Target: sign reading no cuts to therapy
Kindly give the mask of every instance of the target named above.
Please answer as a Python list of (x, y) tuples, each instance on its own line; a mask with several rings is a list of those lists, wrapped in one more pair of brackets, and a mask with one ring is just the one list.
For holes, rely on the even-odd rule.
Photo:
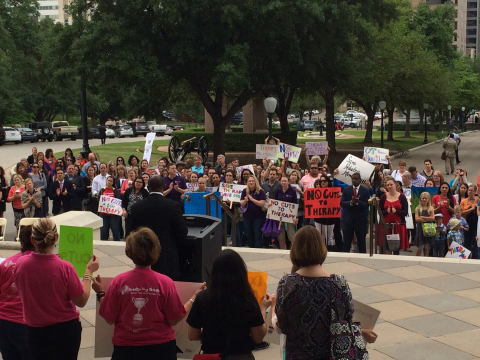
[(293, 223), (294, 220), (297, 219), (298, 209), (298, 204), (286, 202), (278, 200), (273, 200), (273, 198), (270, 202), (271, 206), (268, 207), (267, 214), (267, 218), (273, 220), (290, 223)]
[(326, 188), (316, 188), (306, 189), (304, 194), (305, 218), (341, 218), (341, 204), (340, 206), (341, 195), (340, 197), (341, 187), (328, 187)]
[(122, 205), (122, 201), (123, 200), (108, 196), (101, 195), (99, 201), (98, 212), (102, 214), (121, 216), (123, 213)]
[(289, 161), (297, 163), (301, 152), (301, 148), (286, 144), (281, 143), (279, 146), (279, 151), (277, 155), (277, 158), (282, 159), (288, 158)]
[(245, 185), (229, 184), (225, 183), (221, 183), (219, 187), (219, 191), (222, 199), (224, 201), (228, 199), (232, 202), (240, 202), (242, 192), (246, 187)]

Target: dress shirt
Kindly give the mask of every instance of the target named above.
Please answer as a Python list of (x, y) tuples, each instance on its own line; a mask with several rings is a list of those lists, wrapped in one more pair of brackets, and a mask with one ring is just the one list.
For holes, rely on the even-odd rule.
[(101, 189), (105, 187), (106, 185), (106, 179), (111, 175), (107, 173), (105, 176), (104, 176), (100, 174), (95, 177), (92, 182), (92, 194), (93, 196), (97, 196)]

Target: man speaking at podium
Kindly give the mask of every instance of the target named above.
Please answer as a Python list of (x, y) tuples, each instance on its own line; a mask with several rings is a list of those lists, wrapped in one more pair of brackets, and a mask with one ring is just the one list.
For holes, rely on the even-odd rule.
[(185, 239), (188, 233), (188, 229), (179, 203), (163, 196), (164, 184), (163, 178), (159, 176), (152, 176), (148, 182), (148, 186), (150, 193), (148, 197), (132, 206), (131, 221), (132, 231), (142, 227), (148, 227), (156, 234), (160, 242), (161, 248), (160, 256), (155, 264), (152, 265), (152, 269), (162, 274), (169, 276), (172, 280), (176, 281), (180, 280), (180, 270), (177, 244)]

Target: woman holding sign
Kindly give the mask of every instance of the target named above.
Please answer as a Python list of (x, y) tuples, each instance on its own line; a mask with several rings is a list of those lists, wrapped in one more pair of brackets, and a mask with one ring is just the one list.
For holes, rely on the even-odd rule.
[[(120, 227), (121, 215), (119, 216), (112, 214), (99, 213), (98, 215), (103, 219), (103, 225), (100, 229), (101, 240), (108, 240), (109, 236), (109, 231), (111, 228), (114, 240), (115, 241), (120, 241)], [(100, 199), (104, 196), (114, 197), (121, 200), (121, 195), (119, 190), (113, 188), (114, 183), (114, 179), (111, 175), (106, 180), (106, 187), (100, 190), (98, 198)]]
[[(283, 176), (281, 179), (281, 187), (276, 191), (275, 196), (276, 201), (298, 204), (297, 194), (294, 188), (289, 184), (289, 180), (287, 176)], [(295, 228), (298, 221), (297, 217), (292, 223), (282, 222), (282, 232), (278, 236), (279, 245), (280, 249), (286, 249), (285, 242), (286, 244), (285, 233), (287, 231), (288, 238), (292, 243), (295, 235)], [(274, 204), (272, 203), (268, 203), (268, 208)], [(287, 229), (285, 232), (285, 227)]]
[(262, 209), (265, 203), (266, 197), (265, 193), (254, 176), (249, 176), (247, 183), (247, 187), (242, 192), (240, 204), (246, 209), (243, 215), (244, 223), (248, 238), (248, 243), (249, 247), (262, 248), (262, 233), (261, 229), (265, 220), (265, 215)]
[[(315, 218), (314, 220), (316, 228), (322, 236), (329, 251), (334, 251), (334, 242), (333, 235), (335, 224), (338, 220), (338, 218)], [(316, 180), (314, 184), (314, 188), (325, 188), (332, 187), (332, 182), (330, 178), (326, 175), (321, 175), (320, 179)]]

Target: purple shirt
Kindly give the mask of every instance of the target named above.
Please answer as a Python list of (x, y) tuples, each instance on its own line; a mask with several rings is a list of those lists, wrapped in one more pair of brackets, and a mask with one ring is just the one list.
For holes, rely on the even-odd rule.
[(276, 191), (275, 196), (275, 200), (278, 200), (291, 203), (298, 203), (297, 194), (295, 189), (289, 186), (287, 190), (284, 193), (282, 188), (281, 187)]
[[(184, 178), (180, 176), (177, 175), (172, 179), (168, 176), (164, 178), (164, 182), (165, 190), (169, 189), (170, 184), (173, 182), (175, 187), (175, 183), (178, 184), (179, 188), (183, 189), (187, 189), (186, 183)], [(165, 197), (175, 201), (179, 202), (183, 208), (184, 205), (182, 200), (181, 199), (181, 193), (177, 191), (173, 188)]]
[[(262, 208), (258, 206), (251, 201), (249, 200), (247, 203), (247, 209), (243, 215), (244, 218), (248, 218), (252, 219), (256, 218), (265, 217), (265, 213), (263, 212)], [(265, 192), (261, 189), (260, 188), (259, 192), (251, 193), (250, 195), (256, 200), (260, 201), (262, 200), (266, 200), (266, 196)], [(246, 190), (245, 188), (242, 192), (241, 196), (241, 200), (244, 200), (246, 196)]]

